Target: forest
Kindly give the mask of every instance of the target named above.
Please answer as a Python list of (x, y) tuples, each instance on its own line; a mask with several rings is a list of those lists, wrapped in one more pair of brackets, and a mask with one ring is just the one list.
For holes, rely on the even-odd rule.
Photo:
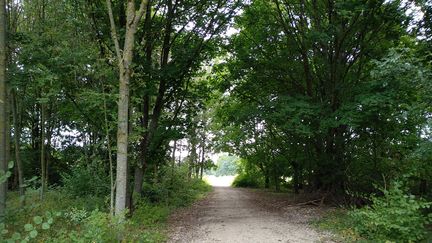
[[(432, 0), (67, 0), (0, 0), (0, 242), (168, 242), (167, 221), (174, 212), (206, 197), (213, 189), (204, 181), (207, 174), (230, 175), (236, 171), (235, 186), (313, 199), (321, 207), (338, 208), (321, 219), (317, 226), (344, 237), (341, 242), (426, 242), (432, 239)], [(219, 153), (225, 156), (217, 164), (213, 157)]]

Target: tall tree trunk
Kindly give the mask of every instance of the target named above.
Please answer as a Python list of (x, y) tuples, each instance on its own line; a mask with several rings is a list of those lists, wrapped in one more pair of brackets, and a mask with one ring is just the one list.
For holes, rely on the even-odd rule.
[(41, 129), (41, 133), (40, 148), (41, 146), (40, 155), (41, 175), (41, 184), (40, 195), (41, 201), (44, 197), (45, 189), (45, 174), (46, 170), (45, 165), (46, 167), (45, 161), (45, 157), (46, 153), (45, 148), (45, 139), (46, 131), (45, 122), (46, 116), (46, 104), (42, 102), (41, 107), (41, 121), (40, 125)]
[(15, 161), (18, 174), (18, 180), (19, 190), (20, 196), (24, 196), (25, 192), (23, 177), (23, 170), (21, 161), (20, 150), (21, 129), (21, 125), (19, 121), (18, 114), (18, 110), (16, 96), (14, 89), (11, 93), (12, 109), (13, 118), (14, 134), (14, 139), (15, 157)]
[(268, 174), (266, 172), (265, 175), (265, 188), (268, 189), (270, 188), (270, 179)]
[[(151, 143), (154, 134), (158, 127), (164, 103), (164, 96), (166, 91), (167, 81), (168, 80), (162, 79), (159, 84), (158, 93), (153, 109), (152, 117), (151, 121), (146, 121), (145, 126), (149, 126), (148, 131), (144, 134), (143, 143), (141, 147), (141, 163), (136, 168), (134, 182), (134, 193), (139, 196), (142, 192), (142, 187), (144, 171), (147, 161), (147, 156), (148, 148)], [(162, 70), (168, 64), (171, 47), (172, 22), (174, 17), (174, 11), (175, 11), (172, 0), (168, 0), (167, 3), (167, 10), (168, 18), (165, 27), (165, 33), (164, 33), (160, 64)], [(151, 66), (152, 50), (152, 36), (150, 32), (147, 32), (145, 37), (146, 39), (146, 53), (147, 63)], [(150, 7), (146, 13), (146, 29), (151, 29), (151, 20)], [(144, 116), (149, 113), (144, 112)]]
[(49, 168), (51, 161), (51, 145), (52, 131), (51, 110), (50, 108), (47, 112), (47, 116), (46, 118), (47, 122), (46, 135), (46, 146), (45, 150), (46, 155), (45, 162), (45, 187), (47, 188), (49, 184)]
[(203, 177), (203, 175), (205, 160), (205, 138), (203, 135), (201, 142), (201, 157), (200, 161), (201, 159), (200, 166), (200, 179), (204, 178)]
[[(11, 136), (10, 117), (10, 91), (8, 87), (6, 87), (6, 129), (5, 127), (6, 132), (5, 137), (6, 135), (6, 140), (5, 144), (6, 148), (6, 152), (5, 156), (6, 156), (5, 160), (6, 162), (6, 166), (8, 165), (11, 160)], [(6, 191), (8, 188), (8, 181), (6, 181), (5, 183)]]
[(105, 135), (107, 144), (108, 154), (109, 165), (110, 183), (110, 214), (113, 215), (114, 213), (114, 203), (115, 189), (114, 174), (113, 167), (112, 152), (111, 145), (109, 124), (108, 120), (107, 109), (106, 99), (105, 88), (106, 87), (102, 86), (103, 98), (104, 113), (105, 129)]
[(135, 0), (127, 0), (126, 17), (126, 30), (123, 50), (121, 50), (118, 37), (114, 18), (111, 4), (111, 0), (106, 0), (110, 22), (111, 30), (111, 34), (115, 47), (119, 69), (119, 90), (118, 113), (117, 147), (116, 191), (115, 210), (115, 215), (121, 215), (126, 208), (127, 197), (128, 155), (128, 137), (129, 107), (129, 87), (133, 57), (133, 53), (135, 41), (135, 35), (139, 22), (147, 8), (148, 0), (142, 0), (139, 10), (136, 12)]
[(172, 158), (172, 167), (176, 166), (175, 165), (176, 150), (177, 148), (177, 140), (175, 140), (173, 145)]
[[(6, 100), (6, 5), (5, 0), (0, 0), (0, 170), (4, 172), (7, 170), (6, 151), (6, 118), (7, 120), (6, 107), (7, 103)], [(4, 221), (5, 212), (6, 208), (6, 192), (7, 194), (6, 182), (0, 183), (0, 222)]]
[(120, 78), (120, 98), (118, 104), (118, 120), (117, 143), (117, 154), (116, 195), (115, 214), (118, 215), (122, 213), (126, 206), (127, 192), (127, 176), (128, 136), (128, 118), (129, 84), (129, 77), (122, 67)]
[[(142, 113), (141, 122), (141, 126), (144, 131), (141, 138), (140, 145), (139, 162), (135, 168), (134, 181), (134, 186), (132, 194), (133, 205), (134, 203), (134, 197), (139, 197), (141, 194), (144, 172), (147, 162), (147, 147), (148, 149), (147, 141), (149, 134), (148, 129), (150, 117), (149, 110), (150, 112), (150, 98), (149, 94), (145, 93), (143, 99)], [(152, 64), (153, 51), (152, 42), (152, 34), (151, 29), (152, 23), (151, 8), (151, 4), (148, 4), (146, 10), (144, 27), (145, 29), (144, 39), (145, 39), (146, 64), (148, 79), (150, 80), (152, 76), (151, 74)]]

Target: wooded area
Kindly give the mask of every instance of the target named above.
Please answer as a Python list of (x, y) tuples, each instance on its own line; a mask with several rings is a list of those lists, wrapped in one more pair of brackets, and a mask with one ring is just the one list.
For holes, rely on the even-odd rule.
[[(172, 208), (184, 206), (202, 196), (209, 189), (201, 180), (206, 171), (214, 167), (211, 157), (213, 153), (226, 152), (239, 157), (236, 186), (272, 188), (277, 191), (319, 195), (326, 204), (365, 207), (363, 216), (353, 215), (358, 222), (377, 221), (378, 234), (366, 226), (357, 230), (358, 235), (370, 239), (412, 241), (425, 239), (432, 220), (432, 0), (292, 0), (110, 0), (102, 1), (80, 0), (67, 1), (49, 0), (0, 0), (0, 200), (1, 240), (79, 241), (94, 240), (98, 242), (117, 240), (151, 242), (164, 240), (151, 225), (158, 225), (156, 215), (167, 215)], [(381, 223), (378, 209), (400, 210)], [(63, 230), (61, 221), (68, 227), (59, 233), (51, 233), (52, 227)], [(397, 225), (390, 217), (406, 218)], [(380, 205), (381, 200), (387, 200), (387, 206)]]

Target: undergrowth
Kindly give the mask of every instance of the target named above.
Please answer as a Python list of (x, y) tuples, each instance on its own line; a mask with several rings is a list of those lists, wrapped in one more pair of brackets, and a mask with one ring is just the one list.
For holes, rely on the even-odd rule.
[(378, 196), (375, 195), (370, 197), (371, 204), (361, 208), (341, 209), (333, 211), (316, 223), (321, 229), (333, 231), (343, 242), (432, 242), (432, 235), (430, 229), (430, 225), (432, 222), (432, 215), (430, 211), (432, 203), (420, 198), (414, 196), (408, 193), (401, 183), (395, 182), (389, 190), (382, 190), (382, 195)]
[(210, 186), (200, 180), (192, 179), (177, 175), (172, 179), (167, 179), (151, 186), (147, 185), (145, 189), (146, 194), (153, 194), (151, 198), (147, 196), (140, 200), (131, 217), (112, 217), (108, 211), (108, 197), (93, 196), (82, 194), (79, 198), (73, 193), (67, 193), (67, 189), (61, 188), (49, 190), (41, 201), (38, 190), (27, 190), (26, 195), (25, 205), (21, 206), (20, 198), (17, 193), (10, 193), (7, 205), (8, 209), (6, 220), (7, 224), (0, 224), (0, 242), (116, 242), (120, 241), (127, 242), (162, 242), (166, 240), (166, 222), (170, 213), (177, 208), (185, 206), (202, 197), (210, 190)]

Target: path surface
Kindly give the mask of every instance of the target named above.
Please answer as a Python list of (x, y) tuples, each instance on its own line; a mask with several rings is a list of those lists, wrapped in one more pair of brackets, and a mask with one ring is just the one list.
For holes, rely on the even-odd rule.
[(224, 187), (215, 187), (213, 192), (204, 200), (199, 202), (195, 205), (176, 214), (170, 219), (171, 229), (169, 242), (194, 242), (198, 243), (215, 242), (263, 242), (267, 243), (276, 242), (331, 242), (331, 236), (327, 234), (314, 230), (309, 224), (311, 220), (317, 217), (322, 209), (307, 207), (291, 207), (287, 198), (273, 193), (267, 193), (255, 190)]

